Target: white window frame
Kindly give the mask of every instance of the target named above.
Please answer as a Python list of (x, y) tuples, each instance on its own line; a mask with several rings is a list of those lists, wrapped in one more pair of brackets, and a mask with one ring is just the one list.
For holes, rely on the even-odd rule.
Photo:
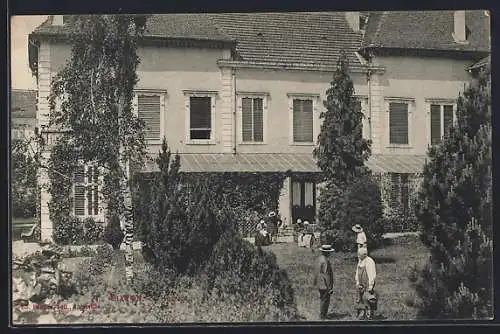
[[(267, 144), (267, 136), (268, 110), (269, 98), (270, 94), (267, 92), (237, 92), (237, 125), (239, 129), (237, 133), (238, 133), (238, 145), (262, 145)], [(244, 98), (250, 98), (252, 99), (257, 98), (261, 98), (263, 101), (263, 138), (262, 142), (248, 141), (243, 141), (243, 123), (242, 100)]]
[[(206, 145), (214, 145), (216, 142), (216, 100), (218, 96), (218, 91), (188, 90), (184, 90), (183, 92), (185, 96), (185, 144)], [(210, 139), (190, 139), (190, 97), (209, 97), (211, 101), (211, 126)]]
[(369, 138), (370, 128), (369, 130), (370, 124), (368, 111), (368, 96), (364, 95), (355, 95), (354, 97), (358, 99), (361, 103), (361, 110), (364, 116), (362, 122), (362, 135), (363, 139), (367, 139), (367, 140), (371, 139)]
[(441, 137), (441, 141), (443, 140), (444, 132), (444, 105), (453, 105), (453, 124), (456, 125), (457, 119), (457, 99), (433, 98), (426, 98), (425, 103), (426, 101), (426, 132), (428, 147), (432, 146), (431, 139), (431, 105), (440, 105), (440, 126), (441, 128), (440, 133)]
[(150, 144), (161, 144), (166, 132), (166, 120), (165, 103), (167, 91), (163, 89), (139, 89), (135, 89), (132, 104), (133, 111), (135, 116), (139, 118), (138, 111), (138, 95), (153, 96), (160, 96), (160, 138), (156, 139), (146, 139), (146, 142)]
[[(386, 119), (385, 124), (387, 125), (386, 140), (386, 146), (389, 148), (411, 148), (413, 144), (413, 116), (415, 108), (415, 98), (397, 97), (385, 97), (384, 102), (386, 113)], [(400, 144), (390, 143), (390, 103), (406, 103), (408, 106), (408, 144)]]
[[(104, 181), (103, 172), (103, 168), (94, 163), (90, 162), (84, 163), (81, 159), (78, 163), (80, 167), (83, 166), (84, 168), (84, 178), (85, 182), (81, 183), (76, 183), (74, 178), (75, 173), (73, 173), (72, 188), (72, 215), (80, 219), (92, 218), (97, 221), (104, 222), (104, 198), (102, 194), (102, 186)], [(85, 215), (76, 215), (75, 210), (75, 185), (82, 185), (86, 187), (95, 185), (95, 182), (87, 183), (87, 172), (89, 166), (97, 167), (99, 171), (99, 175), (97, 184), (98, 190), (98, 215), (93, 214), (91, 215), (88, 214), (88, 202), (87, 189), (85, 189), (84, 200), (84, 207)]]
[[(289, 144), (296, 146), (312, 146), (317, 145), (319, 132), (320, 132), (319, 111), (318, 107), (320, 104), (320, 95), (313, 93), (287, 93), (288, 100), (289, 118)], [(294, 142), (293, 123), (293, 99), (312, 100), (313, 110), (313, 137), (311, 142)]]

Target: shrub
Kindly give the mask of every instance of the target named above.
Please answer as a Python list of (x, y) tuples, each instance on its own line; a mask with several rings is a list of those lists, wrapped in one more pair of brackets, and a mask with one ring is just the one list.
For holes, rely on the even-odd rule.
[(378, 183), (370, 176), (364, 176), (348, 187), (344, 195), (337, 200), (338, 205), (336, 209), (335, 222), (329, 232), (323, 233), (323, 238), (322, 242), (331, 243), (334, 248), (341, 251), (350, 251), (355, 249), (355, 235), (351, 229), (353, 225), (359, 224), (363, 227), (367, 237), (368, 247), (372, 249), (377, 247), (381, 244), (384, 231), (383, 207), (380, 195), (380, 189)]
[(136, 264), (134, 280), (133, 282), (135, 291), (140, 295), (150, 298), (154, 300), (159, 300), (166, 295), (171, 293), (174, 288), (177, 276), (174, 270), (164, 269), (159, 269), (149, 263)]
[(77, 245), (81, 244), (84, 237), (84, 228), (82, 222), (77, 218), (73, 216), (68, 216), (60, 220), (54, 222), (54, 229), (53, 236), (54, 240), (57, 244), (64, 245)]
[(267, 302), (288, 317), (294, 317), (296, 310), (293, 289), (285, 271), (279, 268), (274, 254), (265, 252), (260, 247), (256, 248), (233, 233), (225, 233), (216, 245), (212, 254), (205, 268), (202, 281), (204, 288), (208, 295), (212, 295), (221, 300), (236, 299), (255, 307)]
[(115, 215), (113, 215), (107, 225), (104, 231), (104, 235), (103, 236), (105, 241), (112, 246), (115, 250), (119, 248), (122, 242), (124, 237), (124, 233), (121, 229), (119, 217)]
[(448, 132), (440, 144), (430, 148), (428, 162), (424, 167), (422, 184), (419, 190), (416, 206), (416, 215), (421, 225), (421, 241), (429, 248), (431, 256), (427, 265), (421, 271), (415, 287), (422, 300), (419, 304), (419, 316), (423, 318), (489, 318), (493, 316), (493, 258), (492, 173), (491, 75), (488, 67), (471, 84), (457, 101), (456, 123), (447, 128)]
[(95, 255), (96, 253), (93, 249), (88, 246), (84, 246), (80, 249), (79, 256), (84, 257), (91, 257)]
[(90, 244), (94, 244), (102, 238), (103, 230), (101, 223), (97, 223), (94, 219), (90, 218), (86, 218), (83, 222), (83, 230), (84, 228), (82, 244), (83, 243)]

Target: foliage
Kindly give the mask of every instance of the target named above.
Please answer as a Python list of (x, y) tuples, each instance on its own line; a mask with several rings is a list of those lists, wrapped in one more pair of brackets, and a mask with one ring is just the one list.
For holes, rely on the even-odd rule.
[(116, 216), (112, 216), (104, 231), (104, 235), (103, 236), (105, 241), (112, 246), (115, 250), (119, 248), (124, 236), (124, 234), (122, 230), (121, 230), (119, 218), (115, 215)]
[(488, 69), (475, 79), (458, 100), (456, 125), (449, 128), (448, 134), (439, 146), (431, 148), (428, 153), (430, 159), (424, 170), (424, 177), (416, 208), (416, 214), (422, 229), (422, 241), (431, 250), (431, 257), (428, 264), (421, 270), (415, 284), (421, 300), (419, 304), (420, 318), (484, 318), (492, 316), (492, 217), (491, 140), (491, 92), (490, 73)]
[(371, 141), (362, 138), (362, 122), (363, 114), (354, 95), (354, 88), (352, 80), (349, 75), (349, 63), (346, 55), (342, 54), (339, 59), (330, 86), (326, 92), (327, 98), (324, 105), (327, 110), (321, 113), (319, 117), (323, 120), (318, 138), (318, 145), (314, 148), (313, 154), (327, 182), (325, 189), (320, 194), (319, 222), (327, 228), (331, 228), (331, 224), (336, 220), (337, 206), (336, 202), (348, 186), (361, 175), (368, 173), (368, 169), (364, 165), (371, 152)]
[(405, 215), (399, 207), (394, 209), (389, 209), (384, 216), (384, 228), (386, 232), (417, 232), (419, 229), (419, 223), (415, 215), (414, 210), (411, 210)]
[(370, 176), (364, 176), (349, 186), (343, 196), (337, 201), (338, 207), (334, 209), (337, 211), (335, 220), (328, 230), (324, 233), (322, 242), (332, 244), (336, 250), (343, 251), (350, 251), (355, 250), (355, 235), (351, 229), (353, 225), (360, 224), (366, 233), (369, 250), (378, 247), (381, 243), (384, 231), (383, 208), (380, 196), (380, 190), (378, 182)]
[(53, 235), (55, 243), (62, 245), (71, 245), (94, 244), (102, 238), (102, 228), (100, 224), (95, 222), (92, 218), (88, 218), (83, 221), (73, 216), (68, 216), (60, 220), (56, 220), (54, 223), (54, 230)]
[(261, 306), (261, 303), (268, 303), (285, 314), (289, 317), (293, 316), (296, 311), (293, 289), (285, 271), (278, 268), (274, 254), (265, 252), (260, 248), (256, 248), (233, 233), (228, 232), (224, 234), (216, 245), (204, 270), (204, 289), (211, 294), (222, 300), (233, 298), (237, 298), (250, 305)]
[(36, 213), (36, 203), (37, 205), (36, 193), (37, 181), (36, 176), (37, 168), (35, 160), (28, 150), (26, 143), (20, 139), (13, 139), (11, 145), (11, 172), (12, 170), (11, 178), (12, 216), (18, 218), (28, 218), (35, 217)]

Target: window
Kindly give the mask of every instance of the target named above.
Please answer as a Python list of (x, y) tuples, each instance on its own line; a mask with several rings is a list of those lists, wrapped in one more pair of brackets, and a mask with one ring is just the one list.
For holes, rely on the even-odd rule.
[(160, 141), (163, 136), (163, 128), (162, 119), (165, 115), (164, 110), (164, 98), (165, 92), (158, 90), (140, 90), (136, 92), (134, 104), (137, 116), (140, 119), (144, 122), (144, 129), (143, 127), (144, 138), (148, 141)]
[(240, 143), (247, 144), (263, 144), (265, 141), (267, 105), (267, 97), (268, 93), (256, 93), (248, 92), (250, 93), (238, 92), (238, 110), (239, 114), (238, 117), (239, 121), (237, 123), (241, 123)]
[(99, 200), (99, 182), (100, 178), (99, 167), (92, 165), (79, 165), (74, 174), (74, 188), (73, 186), (74, 212), (75, 216), (83, 217), (100, 215)]
[(214, 128), (215, 122), (215, 93), (188, 93), (186, 106), (187, 110), (187, 139), (189, 143), (213, 143), (215, 136), (215, 132)]
[(368, 111), (368, 98), (365, 96), (356, 96), (357, 101), (356, 102), (356, 107), (360, 109), (363, 114), (362, 125), (362, 137), (365, 139), (370, 139), (370, 125)]
[(242, 98), (242, 138), (243, 142), (263, 142), (263, 98)]
[(454, 108), (453, 104), (430, 104), (430, 133), (431, 145), (435, 145), (440, 143), (442, 139), (448, 135), (449, 131), (449, 127), (453, 124), (454, 118)]
[(389, 207), (393, 209), (400, 209), (405, 216), (409, 213), (409, 175), (401, 173), (389, 173), (390, 183), (389, 196)]
[(313, 101), (310, 99), (293, 99), (293, 143), (311, 143), (314, 141), (313, 136)]
[(389, 144), (409, 144), (409, 131), (408, 108), (408, 103), (404, 102), (389, 102)]

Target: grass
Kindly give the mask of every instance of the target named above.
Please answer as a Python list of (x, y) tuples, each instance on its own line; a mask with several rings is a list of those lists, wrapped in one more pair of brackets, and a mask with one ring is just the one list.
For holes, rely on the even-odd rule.
[[(393, 240), (393, 244), (374, 251), (371, 255), (375, 261), (377, 270), (376, 290), (379, 294), (379, 307), (375, 318), (379, 320), (416, 320), (416, 309), (407, 305), (407, 300), (414, 300), (414, 292), (408, 280), (408, 274), (412, 266), (416, 263), (420, 265), (425, 263), (428, 252), (416, 237), (401, 237)], [(265, 247), (276, 254), (279, 266), (287, 271), (294, 287), (298, 311), (304, 321), (319, 321), (319, 292), (313, 287), (314, 267), (319, 255), (317, 251), (313, 253), (311, 249), (301, 248), (294, 244), (281, 243)], [(330, 320), (344, 321), (355, 320), (355, 300), (356, 296), (355, 281), (355, 273), (357, 261), (356, 254), (350, 254), (334, 253), (331, 258), (334, 275), (334, 292), (331, 298), (329, 316)]]

